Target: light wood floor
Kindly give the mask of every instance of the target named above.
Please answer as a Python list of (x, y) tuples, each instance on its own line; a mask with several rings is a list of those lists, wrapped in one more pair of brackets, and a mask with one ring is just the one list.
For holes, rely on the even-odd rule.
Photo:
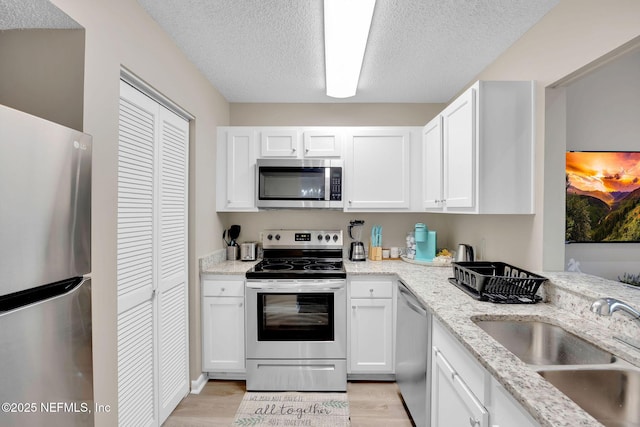
[[(230, 381), (210, 380), (199, 395), (190, 394), (181, 402), (165, 423), (164, 427), (204, 427), (219, 426), (230, 427), (246, 390), (244, 381)], [(413, 425), (403, 405), (397, 385), (391, 382), (348, 382), (347, 394), (349, 402), (351, 423), (352, 427), (409, 427)]]

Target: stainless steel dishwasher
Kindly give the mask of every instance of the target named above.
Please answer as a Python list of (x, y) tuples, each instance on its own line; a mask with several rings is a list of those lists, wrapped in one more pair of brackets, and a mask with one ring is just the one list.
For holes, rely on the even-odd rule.
[(396, 374), (396, 380), (405, 403), (416, 426), (421, 427), (429, 425), (430, 404), (429, 391), (430, 383), (429, 364), (431, 340), (430, 333), (431, 315), (419, 300), (407, 287), (404, 283), (399, 282), (397, 325)]

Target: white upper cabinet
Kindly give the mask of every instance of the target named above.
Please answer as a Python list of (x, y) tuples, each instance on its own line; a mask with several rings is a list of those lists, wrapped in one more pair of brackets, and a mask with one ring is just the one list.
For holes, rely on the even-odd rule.
[(299, 143), (300, 139), (298, 130), (294, 128), (268, 128), (260, 130), (260, 152), (259, 156), (262, 158), (278, 157), (285, 158), (297, 158), (299, 155)]
[(423, 165), (428, 165), (423, 172), (423, 186), (424, 208), (439, 210), (444, 206), (443, 191), (443, 172), (442, 121), (442, 117), (438, 116), (425, 126), (423, 133)]
[(474, 162), (476, 146), (474, 129), (475, 125), (475, 90), (468, 90), (445, 109), (442, 114), (443, 130), (443, 142), (444, 204), (447, 209), (454, 208), (474, 208), (475, 166)]
[[(424, 170), (423, 175), (423, 208), (428, 211), (442, 212), (496, 214), (530, 214), (534, 212), (533, 204), (534, 192), (533, 186), (534, 142), (533, 121), (534, 99), (534, 83), (529, 81), (523, 82), (497, 82), (481, 81), (476, 83), (455, 100), (423, 129)], [(438, 156), (438, 140), (441, 136), (441, 150)], [(437, 195), (441, 187), (442, 196)]]
[(216, 207), (217, 211), (256, 211), (255, 191), (256, 155), (256, 133), (254, 129), (241, 127), (236, 128), (230, 127), (219, 127), (218, 132), (216, 182), (217, 194)]
[(304, 157), (342, 157), (343, 134), (335, 128), (327, 127), (327, 128), (311, 130), (305, 130), (303, 133), (303, 153)]
[(411, 206), (410, 162), (412, 149), (412, 141), (421, 138), (414, 128), (402, 127), (389, 127), (387, 128), (351, 128), (348, 132), (346, 142), (346, 157), (344, 177), (345, 187), (345, 210), (369, 210), (392, 211), (397, 210), (408, 211)]
[(309, 128), (289, 127), (268, 127), (256, 129), (260, 136), (260, 143), (259, 158), (326, 158), (341, 157), (342, 153), (342, 132), (340, 128), (328, 127)]

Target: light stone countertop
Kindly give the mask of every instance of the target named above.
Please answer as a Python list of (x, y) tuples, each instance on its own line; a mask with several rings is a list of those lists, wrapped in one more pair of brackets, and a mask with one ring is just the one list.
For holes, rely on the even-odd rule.
[[(348, 276), (365, 275), (397, 275), (416, 295), (433, 314), (460, 342), (513, 396), (542, 426), (594, 426), (602, 425), (578, 406), (476, 325), (472, 319), (532, 319), (546, 321), (557, 325), (610, 351), (618, 357), (640, 367), (640, 352), (613, 339), (613, 334), (640, 337), (640, 326), (625, 315), (618, 313), (609, 318), (598, 316), (590, 312), (589, 305), (597, 298), (608, 296), (618, 298), (636, 307), (640, 307), (640, 290), (626, 288), (619, 283), (579, 273), (534, 272), (550, 279), (543, 286), (544, 303), (530, 304), (497, 304), (477, 301), (449, 283), (447, 279), (452, 276), (451, 267), (440, 267), (411, 264), (403, 261), (368, 261), (362, 262), (344, 261)], [(243, 274), (255, 264), (238, 261), (226, 261), (209, 266), (202, 274)]]
[(253, 261), (244, 261), (236, 260), (234, 261), (224, 261), (210, 265), (205, 269), (201, 270), (201, 274), (206, 275), (244, 275), (245, 273), (259, 262), (259, 260)]

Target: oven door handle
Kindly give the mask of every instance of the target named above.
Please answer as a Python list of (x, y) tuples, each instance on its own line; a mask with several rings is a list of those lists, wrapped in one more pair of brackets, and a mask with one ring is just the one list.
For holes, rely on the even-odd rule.
[(275, 282), (267, 281), (248, 281), (246, 283), (246, 287), (252, 289), (257, 289), (265, 291), (271, 290), (284, 291), (332, 291), (344, 289), (346, 286), (346, 281), (330, 281), (314, 282), (311, 284), (305, 284), (298, 281), (290, 281), (292, 282), (280, 281)]

